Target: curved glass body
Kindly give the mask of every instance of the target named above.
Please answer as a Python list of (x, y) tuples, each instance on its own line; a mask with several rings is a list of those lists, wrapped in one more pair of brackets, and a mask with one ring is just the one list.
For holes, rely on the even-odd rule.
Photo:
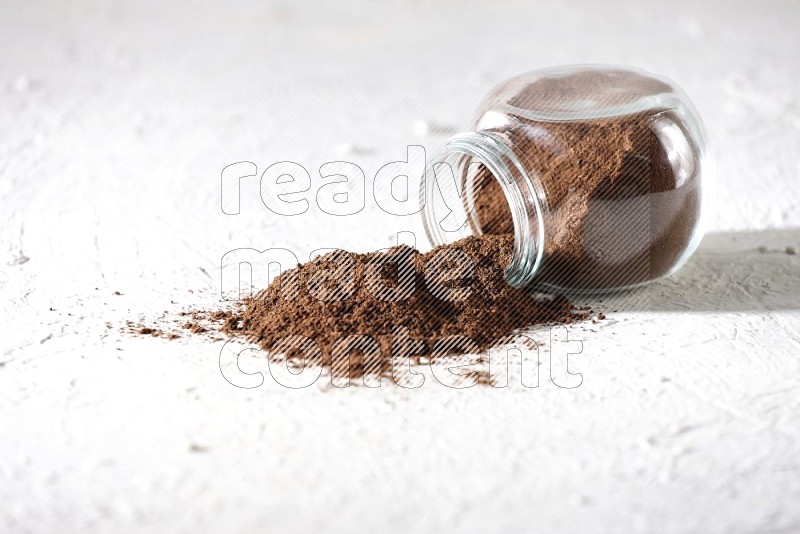
[[(510, 284), (517, 286), (532, 284), (549, 291), (606, 291), (632, 287), (669, 275), (682, 266), (700, 242), (709, 196), (707, 187), (714, 174), (701, 121), (686, 95), (670, 80), (634, 69), (603, 66), (581, 66), (539, 70), (508, 80), (491, 92), (479, 106), (473, 131), (452, 136), (434, 155), (424, 181), (426, 203), (423, 215), (428, 236), (435, 246), (471, 235), (513, 233), (515, 254), (505, 274)], [(453, 177), (442, 171), (441, 162), (448, 164)]]

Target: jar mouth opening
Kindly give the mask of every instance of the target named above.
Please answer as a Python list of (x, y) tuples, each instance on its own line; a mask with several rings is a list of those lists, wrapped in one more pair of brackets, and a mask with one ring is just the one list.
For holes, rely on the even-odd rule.
[(433, 246), (444, 245), (469, 236), (485, 235), (484, 229), (476, 209), (477, 179), (483, 175), (497, 182), (508, 206), (513, 227), (514, 240), (512, 257), (505, 271), (505, 277), (508, 284), (514, 287), (526, 286), (532, 281), (542, 262), (544, 237), (544, 195), (537, 178), (533, 182), (514, 154), (499, 137), (486, 132), (468, 132), (451, 137), (434, 155), (421, 182), (425, 202), (422, 214), (426, 234)]

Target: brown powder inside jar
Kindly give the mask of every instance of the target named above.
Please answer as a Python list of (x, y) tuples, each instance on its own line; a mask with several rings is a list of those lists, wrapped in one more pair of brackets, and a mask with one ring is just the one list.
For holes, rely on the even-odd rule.
[[(700, 192), (694, 181), (681, 182), (658, 135), (659, 124), (679, 129), (681, 122), (671, 111), (657, 110), (650, 113), (583, 121), (549, 122), (518, 118), (527, 128), (493, 130), (518, 148), (521, 162), (529, 174), (540, 179), (546, 194), (544, 262), (533, 283), (545, 286), (579, 289), (610, 289), (638, 284), (666, 275), (685, 249), (693, 234), (699, 212)], [(501, 235), (513, 232), (513, 223), (506, 199), (497, 181), (484, 168), (477, 176), (475, 185), (477, 192), (474, 206), (479, 226), (484, 234)], [(526, 131), (526, 138), (520, 138), (520, 130)], [(539, 91), (541, 87), (530, 87), (530, 91)]]

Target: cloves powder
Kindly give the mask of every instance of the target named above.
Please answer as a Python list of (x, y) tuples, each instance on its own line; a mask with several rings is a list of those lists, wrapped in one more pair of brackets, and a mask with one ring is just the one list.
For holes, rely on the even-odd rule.
[[(510, 235), (486, 235), (467, 238), (423, 254), (407, 246), (394, 247), (387, 251), (363, 254), (334, 251), (280, 274), (269, 287), (243, 302), (241, 312), (228, 316), (224, 331), (258, 344), (273, 357), (291, 357), (294, 346), (285, 342), (296, 335), (313, 340), (319, 348), (321, 360), (316, 363), (333, 368), (345, 368), (352, 378), (368, 372), (391, 373), (390, 361), (397, 340), (411, 338), (416, 342), (413, 358), (445, 356), (452, 352), (484, 351), (509, 339), (513, 333), (531, 325), (547, 323), (568, 323), (585, 316), (587, 312), (575, 310), (566, 296), (551, 297), (507, 285), (503, 274), (511, 258), (513, 239)], [(437, 352), (437, 343), (444, 339), (455, 339), (450, 350)]]

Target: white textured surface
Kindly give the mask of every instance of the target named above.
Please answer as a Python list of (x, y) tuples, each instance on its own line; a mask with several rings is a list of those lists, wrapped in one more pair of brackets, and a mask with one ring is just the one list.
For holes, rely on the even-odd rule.
[[(360, 4), (340, 1), (314, 10), (283, 4), (47, 2), (4, 1), (0, 7), (0, 340), (0, 532), (37, 532), (486, 531), (601, 532), (798, 532), (800, 520), (800, 257), (783, 253), (785, 246), (800, 246), (800, 65), (800, 6), (792, 2), (558, 2)], [(256, 180), (245, 185), (241, 216), (224, 216), (219, 209), (219, 171), (240, 159), (256, 162), (260, 172), (277, 160), (295, 160), (314, 172), (322, 162), (343, 158), (358, 162), (371, 177), (381, 164), (402, 158), (409, 142), (434, 147), (452, 127), (464, 127), (479, 98), (496, 82), (535, 67), (578, 62), (628, 63), (669, 75), (694, 98), (714, 142), (719, 174), (719, 210), (701, 250), (678, 275), (636, 296), (644, 311), (623, 308), (601, 324), (572, 328), (585, 349), (573, 362), (585, 383), (570, 391), (545, 382), (537, 389), (452, 391), (441, 387), (289, 391), (269, 382), (257, 390), (237, 390), (221, 378), (217, 360), (219, 345), (188, 338), (173, 342), (122, 335), (118, 327), (126, 318), (153, 320), (165, 311), (216, 302), (219, 258), (229, 248), (286, 246), (301, 256), (319, 247), (339, 246), (361, 251), (386, 246), (396, 230), (420, 231), (416, 220), (387, 219), (373, 209), (337, 221), (314, 210), (296, 219), (271, 217), (258, 200)]]

